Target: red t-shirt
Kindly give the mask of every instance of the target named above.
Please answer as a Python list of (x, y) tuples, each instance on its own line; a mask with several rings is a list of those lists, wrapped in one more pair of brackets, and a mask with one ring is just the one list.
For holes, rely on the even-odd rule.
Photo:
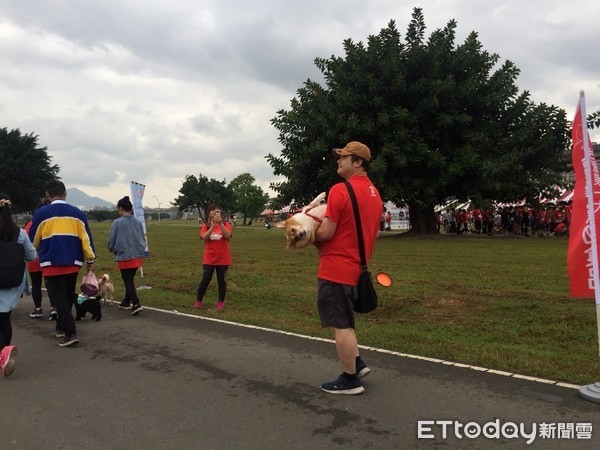
[(135, 259), (125, 260), (121, 260), (117, 261), (117, 265), (118, 269), (123, 269), (138, 268), (142, 266), (143, 264), (143, 258), (133, 258)]
[[(319, 242), (320, 258), (318, 277), (333, 282), (351, 285), (357, 285), (361, 270), (360, 260), (354, 215), (351, 201), (346, 186), (342, 183), (338, 183), (331, 188), (327, 197), (327, 206), (325, 214), (331, 221), (337, 224), (335, 232), (331, 240)], [(370, 259), (379, 230), (379, 222), (383, 209), (382, 201), (378, 191), (367, 176), (355, 175), (348, 180), (353, 187), (357, 201), (360, 214), (367, 265)]]
[(563, 221), (564, 215), (562, 211), (560, 210), (555, 210), (553, 220), (554, 218), (554, 222), (559, 223), (560, 223)]
[[(203, 264), (212, 265), (226, 265), (228, 266), (232, 264), (229, 244), (229, 240), (222, 237), (221, 227), (215, 227), (212, 232), (210, 238), (205, 243), (204, 255), (203, 260)], [(205, 224), (203, 224), (200, 232), (200, 236), (204, 235), (208, 230), (209, 227)], [(225, 227), (229, 232), (232, 237), (232, 230), (231, 225), (227, 222), (224, 223)]]
[(565, 224), (563, 223), (559, 223), (554, 230), (555, 235), (556, 234), (560, 234), (561, 233), (567, 228)]
[(42, 268), (42, 275), (45, 277), (57, 276), (61, 275), (65, 275), (80, 272), (78, 271), (82, 268), (78, 266), (50, 266)]
[[(39, 258), (35, 257), (37, 258), (33, 261), (27, 262), (27, 268), (29, 273), (42, 271), (42, 270), (39, 263)], [(24, 231), (28, 234), (30, 228), (31, 228), (32, 223), (31, 219), (24, 227)]]

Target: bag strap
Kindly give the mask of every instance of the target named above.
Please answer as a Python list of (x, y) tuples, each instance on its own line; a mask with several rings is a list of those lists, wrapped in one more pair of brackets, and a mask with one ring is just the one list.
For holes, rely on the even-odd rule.
[(352, 204), (353, 208), (356, 227), (361, 264), (361, 269), (366, 272), (367, 266), (365, 254), (364, 244), (362, 231), (362, 227), (360, 219), (360, 215), (354, 191), (351, 185), (348, 181), (344, 182), (348, 191)]

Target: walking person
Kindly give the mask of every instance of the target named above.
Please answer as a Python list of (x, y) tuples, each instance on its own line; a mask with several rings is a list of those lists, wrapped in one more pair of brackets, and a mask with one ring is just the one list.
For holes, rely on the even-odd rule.
[[(355, 329), (353, 305), (357, 298), (357, 286), (361, 270), (359, 248), (353, 209), (347, 187), (344, 183), (338, 183), (331, 188), (327, 197), (327, 206), (324, 218), (316, 233), (320, 256), (318, 274), (318, 310), (322, 327), (333, 327), (337, 354), (344, 372), (334, 381), (322, 384), (321, 389), (330, 394), (361, 394), (364, 390), (360, 379), (371, 371), (360, 357)], [(361, 223), (367, 265), (370, 259), (379, 230), (379, 219), (382, 213), (382, 202), (379, 193), (367, 175), (371, 155), (370, 148), (354, 140), (341, 149), (334, 149), (333, 153), (337, 160), (337, 174), (349, 182), (355, 192)]]
[(118, 307), (122, 309), (130, 309), (130, 315), (136, 315), (143, 310), (138, 297), (134, 283), (134, 279), (137, 271), (142, 265), (146, 247), (146, 242), (143, 225), (133, 214), (133, 206), (128, 195), (118, 201), (117, 207), (120, 218), (114, 221), (110, 228), (107, 246), (108, 250), (114, 255), (124, 283), (125, 289), (125, 297)]
[[(36, 252), (25, 231), (21, 229), (13, 222), (10, 198), (5, 193), (0, 193), (0, 241), (11, 243), (15, 242), (23, 247), (24, 261), (8, 261), (19, 264), (15, 266), (2, 269), (7, 273), (0, 273), (0, 324), (0, 366), (3, 378), (9, 376), (14, 372), (15, 358), (18, 351), (17, 347), (12, 345), (12, 334), (11, 313), (16, 306), (26, 285), (27, 275), (25, 269), (25, 261), (32, 261), (37, 257)], [(3, 249), (0, 259), (9, 258), (9, 249)], [(22, 274), (20, 284), (18, 280), (18, 265), (22, 262)], [(15, 280), (9, 280), (8, 270), (16, 273)]]
[(202, 307), (203, 298), (215, 272), (217, 273), (218, 289), (218, 295), (217, 310), (223, 310), (227, 287), (226, 280), (228, 269), (232, 262), (231, 257), (229, 242), (232, 236), (232, 228), (228, 221), (224, 223), (220, 206), (211, 203), (208, 208), (208, 224), (203, 224), (200, 233), (200, 237), (204, 241), (203, 270), (203, 275), (197, 291), (197, 299), (192, 307), (196, 309)]
[(34, 246), (38, 250), (40, 265), (45, 279), (48, 296), (57, 309), (58, 315), (56, 322), (56, 337), (60, 339), (58, 346), (65, 347), (79, 343), (72, 313), (72, 308), (76, 298), (76, 287), (79, 270), (86, 264), (88, 270), (92, 270), (95, 257), (92, 235), (85, 214), (80, 210), (65, 201), (67, 194), (65, 186), (61, 181), (55, 180), (47, 185), (46, 195), (50, 201), (49, 205), (39, 209), (34, 214), (29, 232), (29, 236)]
[[(34, 309), (30, 312), (29, 317), (37, 319), (43, 317), (42, 298), (42, 286), (43, 280), (42, 269), (39, 263), (39, 259), (36, 256), (36, 259), (27, 263), (27, 270), (29, 274), (31, 282), (31, 293), (34, 304)], [(58, 315), (57, 311), (52, 302), (50, 302), (50, 308), (48, 318), (50, 320), (56, 320)], [(25, 232), (28, 233), (31, 227), (32, 221), (30, 220), (24, 227)], [(46, 201), (39, 205), (36, 210), (49, 203)]]

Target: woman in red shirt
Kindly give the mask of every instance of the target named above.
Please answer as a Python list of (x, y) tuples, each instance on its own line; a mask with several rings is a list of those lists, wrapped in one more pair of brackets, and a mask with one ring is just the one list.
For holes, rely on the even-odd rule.
[(232, 236), (232, 230), (231, 226), (228, 222), (224, 222), (221, 213), (221, 208), (215, 204), (211, 204), (208, 208), (208, 213), (209, 217), (208, 224), (203, 224), (200, 233), (200, 237), (205, 243), (203, 262), (203, 276), (200, 282), (197, 293), (197, 299), (193, 307), (200, 308), (206, 291), (215, 271), (217, 272), (218, 289), (219, 297), (217, 304), (217, 309), (221, 310), (223, 309), (226, 292), (226, 277), (228, 268), (231, 264), (231, 257), (229, 245), (229, 240)]

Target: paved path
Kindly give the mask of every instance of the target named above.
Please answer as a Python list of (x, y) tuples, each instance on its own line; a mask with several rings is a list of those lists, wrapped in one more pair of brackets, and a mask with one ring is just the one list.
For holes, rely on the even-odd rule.
[[(16, 369), (12, 377), (0, 381), (0, 438), (4, 449), (213, 449), (472, 448), (528, 448), (559, 449), (600, 448), (600, 405), (580, 399), (576, 390), (367, 350), (360, 352), (373, 371), (364, 381), (366, 392), (359, 396), (334, 396), (320, 392), (319, 383), (333, 379), (340, 373), (332, 343), (151, 310), (132, 317), (115, 307), (104, 307), (102, 322), (81, 321), (77, 327), (81, 343), (75, 348), (59, 348), (51, 321), (29, 319), (31, 297), (23, 299), (13, 314), (14, 342), (20, 348)], [(529, 446), (524, 437), (490, 439), (483, 437), (458, 439), (451, 428), (444, 440), (440, 424), (423, 433), (435, 435), (435, 439), (417, 439), (419, 420), (472, 422), (504, 425), (508, 422), (523, 423), (528, 434), (534, 423), (569, 424), (592, 423), (592, 440), (538, 438)]]

